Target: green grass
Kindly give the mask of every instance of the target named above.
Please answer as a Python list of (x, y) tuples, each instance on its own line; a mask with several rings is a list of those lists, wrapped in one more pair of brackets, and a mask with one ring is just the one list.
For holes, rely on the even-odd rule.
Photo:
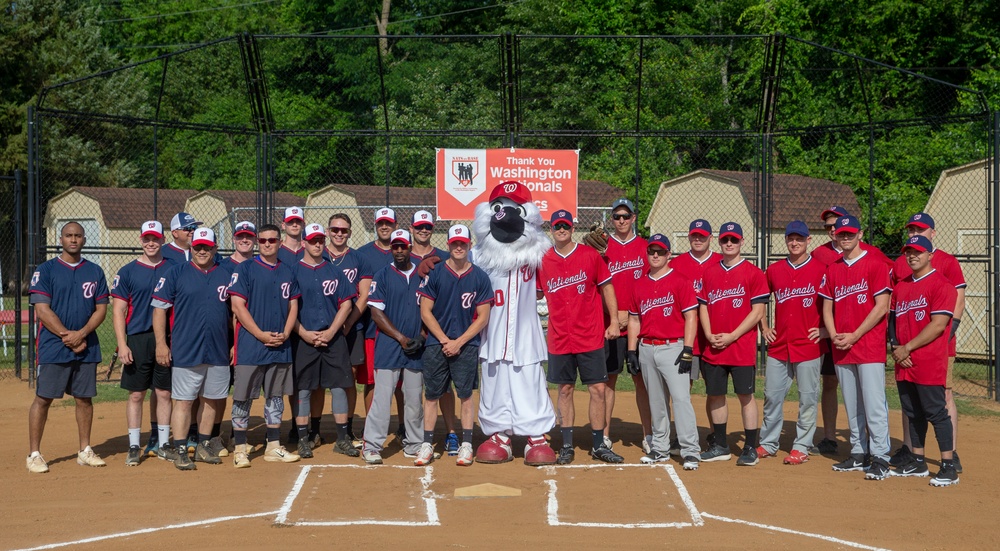
[[(116, 381), (110, 382), (99, 382), (97, 386), (97, 395), (93, 399), (93, 403), (120, 402), (127, 400), (130, 391), (122, 389)], [(70, 397), (59, 401), (58, 405), (64, 407), (75, 406), (75, 400)]]

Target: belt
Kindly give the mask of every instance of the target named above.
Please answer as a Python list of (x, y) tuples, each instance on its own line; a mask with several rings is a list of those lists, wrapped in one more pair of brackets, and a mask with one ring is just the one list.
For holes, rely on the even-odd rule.
[(642, 344), (654, 346), (665, 345), (680, 343), (683, 339), (680, 338), (676, 339), (661, 339), (641, 338), (640, 341)]

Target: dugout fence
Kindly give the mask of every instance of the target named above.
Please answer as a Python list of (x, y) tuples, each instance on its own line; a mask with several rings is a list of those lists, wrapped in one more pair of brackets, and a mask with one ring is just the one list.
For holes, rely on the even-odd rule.
[[(364, 205), (415, 205), (412, 192), (434, 186), (434, 148), (502, 148), (579, 149), (581, 180), (609, 183), (638, 204), (641, 233), (665, 232), (681, 253), (686, 249), (686, 226), (692, 218), (741, 223), (747, 238), (745, 254), (760, 266), (783, 257), (783, 225), (801, 218), (814, 230), (813, 247), (827, 241), (818, 214), (831, 204), (843, 204), (862, 218), (866, 239), (895, 257), (904, 239), (908, 214), (926, 209), (938, 220), (936, 244), (959, 257), (969, 283), (967, 312), (958, 337), (962, 368), (955, 391), (972, 396), (996, 398), (997, 212), (996, 126), (982, 94), (925, 74), (918, 74), (790, 36), (554, 36), (504, 34), (467, 36), (233, 36), (46, 88), (30, 111), (26, 217), (18, 233), (25, 238), (25, 263), (15, 271), (22, 277), (58, 251), (55, 228), (68, 219), (83, 220), (89, 238), (85, 254), (100, 261), (109, 275), (140, 252), (134, 230), (142, 220), (156, 218), (167, 224), (175, 211), (203, 209), (220, 230), (238, 219), (277, 221), (280, 208), (294, 203), (318, 214), (336, 208), (356, 211), (363, 225)], [(596, 212), (597, 191), (581, 186), (580, 205)], [(109, 322), (101, 341), (113, 348)]]

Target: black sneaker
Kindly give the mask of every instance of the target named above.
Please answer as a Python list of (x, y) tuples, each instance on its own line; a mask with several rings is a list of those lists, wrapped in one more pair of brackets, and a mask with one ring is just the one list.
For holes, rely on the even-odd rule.
[(749, 446), (745, 446), (737, 461), (737, 466), (753, 466), (757, 465), (759, 461), (759, 457), (755, 447)]
[(865, 459), (863, 455), (859, 454), (853, 454), (843, 461), (835, 464), (831, 467), (835, 471), (842, 472), (861, 471), (865, 469)]
[[(908, 477), (925, 477), (929, 475), (928, 468), (926, 462), (919, 459), (911, 454), (906, 462), (897, 466), (891, 473), (893, 476)], [(890, 460), (890, 466), (893, 464)]]
[(684, 456), (682, 464), (684, 470), (697, 470), (700, 462), (698, 458), (694, 456)]
[(156, 450), (156, 455), (159, 459), (173, 462), (176, 461), (179, 455), (177, 451), (173, 444), (161, 444)]
[(959, 479), (954, 460), (950, 461), (942, 461), (941, 470), (930, 480), (929, 485), (937, 487), (943, 487), (958, 484)]
[(350, 436), (345, 437), (347, 438), (340, 438), (334, 443), (333, 450), (336, 453), (342, 454), (351, 457), (359, 457), (361, 454), (360, 450), (354, 446)]
[(652, 464), (669, 461), (670, 455), (668, 454), (664, 454), (653, 449), (650, 453), (643, 455), (640, 459), (640, 463), (647, 464)]
[(909, 463), (912, 453), (909, 447), (904, 444), (891, 456), (889, 463), (890, 467), (900, 467)]
[(867, 471), (865, 478), (868, 480), (882, 480), (890, 476), (890, 469), (887, 461), (877, 458), (873, 458), (871, 465)]
[(700, 458), (701, 462), (727, 461), (731, 459), (731, 453), (728, 448), (713, 443), (705, 452), (701, 453)]
[(194, 462), (188, 454), (186, 449), (184, 450), (179, 450), (177, 453), (177, 459), (174, 460), (175, 467), (179, 470), (196, 470), (196, 466)]
[(204, 462), (210, 464), (221, 464), (222, 461), (213, 448), (210, 440), (206, 440), (199, 443), (194, 454), (194, 461)]
[(590, 451), (590, 456), (595, 459), (608, 463), (624, 463), (624, 458), (613, 451), (605, 445), (602, 444), (601, 446)]
[(952, 460), (956, 474), (961, 474), (963, 471), (961, 462), (957, 451), (953, 451), (953, 460)]
[(142, 452), (141, 448), (138, 446), (130, 446), (127, 455), (125, 462), (125, 466), (138, 466), (141, 460)]
[(837, 454), (838, 445), (837, 441), (831, 439), (823, 438), (816, 447), (820, 454)]
[(301, 457), (299, 458), (308, 459), (314, 457), (313, 450), (310, 440), (300, 440), (297, 444), (297, 454)]
[(398, 427), (395, 433), (397, 439), (401, 445), (406, 436), (406, 430), (405, 425), (401, 423)]
[(668, 454), (672, 456), (680, 456), (681, 452), (679, 441), (675, 438), (676, 439), (671, 439), (669, 445)]
[(564, 465), (571, 464), (575, 458), (575, 452), (573, 447), (568, 446), (564, 446), (559, 450), (557, 458), (556, 463), (560, 465)]

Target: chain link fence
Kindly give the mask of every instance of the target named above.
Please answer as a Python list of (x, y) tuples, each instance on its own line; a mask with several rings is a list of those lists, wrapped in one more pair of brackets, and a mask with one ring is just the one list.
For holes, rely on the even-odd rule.
[(23, 194), (24, 182), (22, 172), (18, 170), (13, 175), (0, 175), (0, 225), (15, 230), (8, 233), (9, 238), (0, 242), (0, 379), (21, 378), (23, 374), (26, 346), (25, 338), (28, 333), (26, 296), (24, 292), (23, 265), (23, 236), (20, 230), (24, 225), (22, 219), (24, 213)]
[[(139, 252), (135, 228), (146, 218), (164, 222), (181, 209), (214, 228), (226, 249), (233, 224), (240, 220), (280, 222), (284, 206), (304, 206), (308, 221), (324, 224), (335, 210), (351, 214), (355, 246), (371, 239), (371, 210), (384, 205), (395, 207), (401, 227), (418, 207), (434, 211), (435, 148), (497, 148), (568, 149), (580, 151), (579, 217), (602, 221), (614, 197), (625, 196), (637, 201), (640, 233), (663, 232), (685, 253), (689, 221), (703, 217), (717, 229), (724, 222), (740, 222), (746, 236), (743, 254), (762, 268), (785, 255), (783, 229), (790, 220), (804, 220), (811, 229), (813, 248), (829, 240), (818, 215), (829, 206), (843, 206), (863, 220), (865, 239), (895, 257), (905, 237), (907, 216), (925, 210), (937, 220), (935, 244), (960, 258), (967, 283), (967, 308), (958, 338), (961, 370), (956, 391), (969, 396), (995, 397), (995, 216), (992, 120), (980, 93), (788, 36), (501, 36), (235, 36), (47, 89), (29, 116), (28, 266), (32, 267), (57, 252), (54, 229), (62, 219), (87, 220), (88, 253), (110, 275)], [(129, 89), (111, 109), (101, 99), (120, 89)]]

